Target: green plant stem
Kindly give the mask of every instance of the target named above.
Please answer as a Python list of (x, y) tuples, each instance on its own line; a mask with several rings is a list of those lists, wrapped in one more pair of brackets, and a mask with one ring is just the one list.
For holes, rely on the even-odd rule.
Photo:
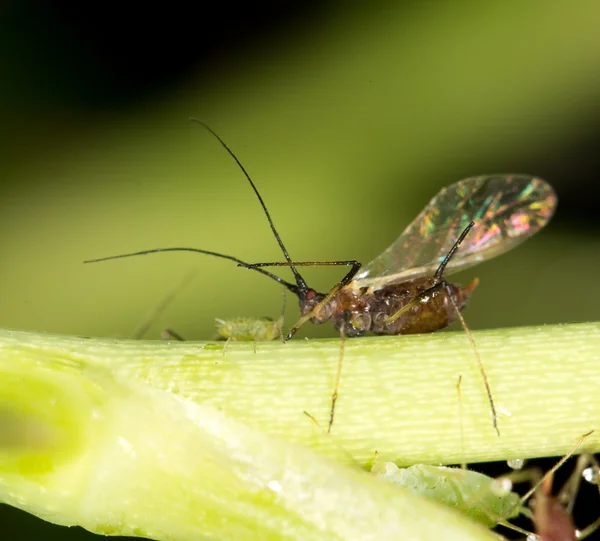
[[(459, 516), (356, 470), (379, 456), (402, 463), (449, 463), (565, 454), (580, 435), (598, 427), (600, 406), (600, 323), (479, 331), (474, 335), (499, 412), (500, 438), (493, 430), (483, 383), (466, 336), (461, 332), (409, 337), (378, 337), (349, 340), (346, 344), (340, 396), (332, 435), (325, 435), (332, 384), (340, 347), (340, 339), (259, 343), (255, 355), (252, 343), (230, 343), (223, 357), (223, 343), (170, 343), (88, 339), (6, 331), (0, 333), (0, 499), (61, 524), (79, 524), (95, 532), (178, 540), (199, 539), (381, 539), (488, 539), (490, 535)], [(600, 448), (599, 430), (586, 439), (585, 448), (593, 452)], [(461, 374), (461, 418), (456, 382)], [(302, 413), (305, 409), (320, 421), (319, 427)]]

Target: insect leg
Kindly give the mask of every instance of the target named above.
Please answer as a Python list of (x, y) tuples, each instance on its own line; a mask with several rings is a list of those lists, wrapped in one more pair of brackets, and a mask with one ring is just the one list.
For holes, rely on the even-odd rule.
[[(576, 537), (576, 532), (570, 512), (552, 494), (551, 490), (552, 480), (555, 473), (577, 450), (585, 438), (593, 432), (593, 430), (581, 436), (569, 453), (564, 456), (549, 470), (544, 474), (537, 468), (530, 468), (513, 472), (496, 478), (497, 491), (512, 491), (515, 484), (522, 483), (528, 483), (532, 486), (520, 499), (518, 505), (520, 509), (519, 513), (524, 515), (533, 520), (535, 526), (536, 534), (528, 532), (508, 522), (503, 518), (499, 517), (498, 524), (526, 535), (528, 539), (568, 540), (583, 539), (584, 536)], [(533, 513), (525, 504), (533, 496), (534, 498)], [(581, 476), (581, 471), (575, 473)], [(550, 532), (554, 535), (549, 537)]]
[(325, 305), (344, 287), (349, 284), (360, 268), (362, 264), (355, 260), (349, 260), (345, 261), (319, 261), (297, 262), (274, 262), (258, 263), (249, 265), (241, 264), (237, 266), (253, 269), (258, 269), (269, 266), (297, 267), (304, 266), (351, 266), (350, 271), (336, 284), (333, 287), (322, 300), (317, 303), (310, 312), (302, 316), (285, 337), (285, 341), (289, 340), (308, 321), (313, 318), (320, 308)]
[(316, 427), (320, 429), (320, 424), (316, 418), (311, 414), (308, 411), (304, 410), (303, 413), (312, 421), (315, 426)]
[[(433, 277), (436, 283), (431, 287), (422, 292), (399, 310), (386, 319), (387, 324), (392, 323), (407, 311), (417, 304), (419, 301), (428, 296), (435, 291), (443, 287), (444, 287), (448, 293), (450, 291), (447, 283), (443, 277), (443, 273), (447, 265), (454, 255), (466, 236), (475, 225), (472, 220), (463, 231), (447, 254), (446, 255), (437, 269)], [(456, 304), (451, 294), (449, 295), (456, 309)]]
[(279, 336), (280, 339), (284, 344), (285, 340), (283, 333), (283, 328), (285, 316), (286, 307), (287, 303), (287, 292), (285, 287), (282, 287), (282, 294), (283, 297), (282, 302), (282, 309), (281, 314), (278, 320), (277, 319)]
[[(526, 536), (531, 533), (509, 523), (507, 519), (518, 515), (520, 511), (520, 499), (517, 498), (514, 503), (514, 507), (502, 505), (495, 507), (494, 502), (499, 503), (505, 501), (509, 503), (512, 496), (518, 496), (512, 490), (512, 483), (508, 482), (498, 482), (498, 480), (490, 478), (490, 483), (477, 482), (480, 488), (469, 495), (465, 491), (465, 496), (463, 503), (465, 509), (479, 510), (490, 522), (490, 524), (501, 525), (514, 530)], [(471, 474), (464, 459), (464, 439), (463, 406), (461, 387), (462, 381), (462, 375), (459, 375), (456, 387), (458, 402), (458, 410), (461, 448), (461, 469), (464, 475), (464, 483)], [(494, 500), (489, 500), (489, 491), (494, 496)]]
[(496, 410), (490, 386), (483, 365), (481, 358), (478, 351), (473, 337), (460, 310), (455, 301), (448, 283), (444, 280), (442, 283), (444, 287), (456, 314), (467, 335), (473, 350), (481, 376), (483, 380), (491, 410), (493, 425), (499, 437), (500, 436), (500, 432), (498, 428)]
[(185, 339), (180, 335), (176, 332), (172, 330), (167, 328), (168, 329), (164, 329), (161, 333), (161, 338), (165, 340), (185, 341)]
[[(591, 466), (594, 478), (598, 479), (599, 465), (593, 454), (583, 452), (578, 458), (573, 474), (563, 486), (557, 498), (560, 502), (564, 504), (569, 512), (572, 511), (577, 493), (579, 489), (584, 471), (589, 466)], [(597, 485), (600, 492), (600, 485), (596, 482), (595, 484)]]
[(385, 320), (386, 324), (392, 323), (417, 304), (435, 291), (443, 288), (453, 307), (455, 314), (466, 332), (474, 352), (478, 366), (480, 372), (483, 380), (490, 405), (492, 415), (493, 425), (498, 435), (500, 434), (497, 424), (497, 414), (490, 386), (479, 354), (473, 337), (459, 308), (457, 305), (447, 280), (442, 280), (433, 286), (420, 293), (400, 309)]
[(226, 353), (227, 347), (228, 345), (231, 340), (231, 338), (227, 338), (223, 347), (223, 351), (222, 354), (224, 358)]
[(357, 273), (361, 266), (360, 262), (354, 261), (348, 261), (344, 262), (337, 262), (335, 263), (352, 265), (351, 269), (342, 279), (342, 280), (332, 287), (322, 300), (317, 303), (310, 312), (301, 317), (297, 322), (290, 330), (286, 336), (285, 340), (290, 340), (304, 324), (315, 316), (322, 307), (327, 305), (341, 289), (350, 283), (354, 275)]
[(590, 436), (595, 430), (591, 430), (580, 437), (570, 452), (563, 457), (549, 470), (544, 475), (541, 479), (540, 479), (522, 496), (521, 501), (523, 503), (530, 498), (541, 485), (545, 482), (546, 478), (550, 477), (572, 456), (573, 456), (586, 437)]
[(424, 299), (436, 291), (444, 288), (445, 281), (442, 281), (423, 291), (417, 295), (406, 304), (403, 306), (396, 312), (385, 319), (385, 324), (390, 324), (392, 323), (402, 316), (402, 315), (415, 306)]
[[(534, 519), (537, 534), (541, 537), (553, 535), (557, 539), (575, 539), (584, 537), (578, 535), (574, 525), (571, 512), (577, 490), (579, 487), (581, 475), (586, 457), (584, 456), (578, 459), (577, 466), (566, 485), (557, 497), (552, 496), (552, 482), (554, 473), (568, 458), (574, 454), (585, 438), (594, 431), (581, 436), (572, 451), (557, 463), (532, 489), (524, 496), (523, 500), (530, 494), (535, 494)], [(589, 527), (597, 527), (593, 524)]]
[(310, 266), (352, 266), (350, 270), (336, 285), (342, 284), (340, 287), (343, 287), (349, 283), (361, 267), (361, 263), (355, 260), (341, 260), (337, 261), (307, 261), (299, 262), (295, 261), (285, 262), (263, 262), (250, 264), (238, 263), (238, 267), (253, 269), (256, 269), (266, 267), (287, 267)]
[[(433, 277), (436, 283), (431, 287), (422, 292), (399, 310), (386, 319), (386, 324), (392, 323), (413, 307), (424, 298), (428, 296), (435, 291), (443, 287), (448, 292), (450, 291), (447, 283), (443, 277), (443, 273), (447, 265), (455, 254), (457, 250), (475, 224), (472, 220), (465, 228), (444, 258), (438, 267)], [(454, 307), (456, 308), (456, 304), (451, 293), (449, 295)]]
[(341, 341), (340, 346), (340, 350), (338, 360), (336, 376), (334, 385), (334, 389), (332, 394), (331, 407), (328, 428), (328, 433), (330, 433), (334, 419), (335, 409), (336, 404), (338, 397), (339, 387), (341, 379), (342, 368), (345, 346), (346, 339), (345, 328), (345, 323), (342, 323), (340, 330), (340, 337)]

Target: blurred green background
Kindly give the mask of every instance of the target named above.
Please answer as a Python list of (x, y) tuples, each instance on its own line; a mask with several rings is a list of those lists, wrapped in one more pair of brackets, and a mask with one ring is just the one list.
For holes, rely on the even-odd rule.
[[(156, 11), (128, 12), (119, 4), (5, 2), (0, 9), (0, 243), (2, 247), (0, 321), (2, 327), (90, 336), (127, 337), (166, 294), (193, 268), (199, 275), (149, 331), (152, 339), (167, 325), (190, 339), (213, 339), (215, 317), (279, 315), (281, 289), (259, 275), (238, 269), (230, 262), (189, 254), (162, 254), (84, 266), (85, 259), (157, 247), (190, 246), (228, 253), (251, 262), (282, 259), (254, 194), (233, 161), (206, 131), (186, 119), (193, 115), (209, 123), (231, 147), (257, 183), (292, 257), (299, 260), (372, 259), (388, 246), (440, 188), (468, 176), (497, 172), (537, 174), (554, 185), (559, 195), (558, 213), (548, 228), (515, 251), (457, 277), (463, 284), (476, 274), (482, 282), (465, 316), (473, 328), (599, 320), (600, 228), (597, 142), (600, 138), (600, 3), (589, 0), (571, 5), (561, 1), (491, 2), (421, 2), (414, 0), (352, 6), (344, 2), (312, 2), (238, 7), (212, 5), (201, 13), (175, 1)], [(0, 521), (20, 529), (16, 540), (36, 536), (83, 540), (87, 534), (27, 520), (22, 513), (0, 507)], [(305, 273), (310, 284), (324, 291), (341, 275), (340, 270), (311, 269)], [(308, 336), (334, 335), (330, 326), (305, 329)], [(288, 303), (288, 322), (297, 316), (295, 302)]]

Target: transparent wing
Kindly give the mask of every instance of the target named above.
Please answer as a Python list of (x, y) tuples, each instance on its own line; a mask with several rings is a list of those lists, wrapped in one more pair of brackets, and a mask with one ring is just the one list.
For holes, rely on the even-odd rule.
[(475, 224), (446, 267), (446, 274), (466, 268), (510, 250), (544, 227), (553, 215), (557, 202), (557, 197), (552, 187), (542, 179), (521, 175), (502, 176), (493, 175), (468, 178), (441, 190), (390, 247), (359, 271), (355, 278), (357, 287), (373, 287), (377, 289), (391, 283), (395, 283), (422, 276), (433, 274), (461, 234), (472, 220)]

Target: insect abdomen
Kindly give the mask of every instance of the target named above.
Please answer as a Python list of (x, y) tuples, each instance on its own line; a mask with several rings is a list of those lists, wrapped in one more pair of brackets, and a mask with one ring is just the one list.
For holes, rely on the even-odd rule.
[[(418, 301), (397, 319), (390, 322), (390, 318), (409, 303), (414, 302), (418, 295), (435, 285), (434, 278), (420, 278), (396, 284), (371, 292), (365, 289), (358, 291), (346, 287), (334, 299), (333, 318), (334, 325), (339, 331), (343, 325), (346, 336), (358, 336), (369, 331), (379, 334), (393, 335), (435, 332), (451, 324), (456, 318), (455, 310), (445, 288), (440, 287)], [(455, 284), (448, 284), (458, 309), (462, 310), (476, 284), (476, 281), (465, 289)]]
[[(422, 293), (435, 285), (433, 278), (422, 278), (392, 285), (374, 292), (372, 304), (372, 332), (379, 334), (387, 334), (391, 335), (435, 332), (451, 324), (456, 318), (456, 312), (445, 288), (441, 287), (418, 300), (414, 305), (394, 321), (388, 322), (390, 318), (406, 305), (412, 302)], [(473, 288), (468, 288), (463, 289), (458, 285), (449, 283), (448, 285), (457, 307), (462, 311)]]

